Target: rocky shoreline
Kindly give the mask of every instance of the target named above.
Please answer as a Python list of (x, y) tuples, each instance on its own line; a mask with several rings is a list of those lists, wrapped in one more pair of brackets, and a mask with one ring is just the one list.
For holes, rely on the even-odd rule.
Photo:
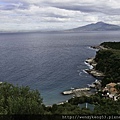
[[(103, 78), (105, 76), (104, 73), (103, 73), (100, 71), (96, 70), (96, 68), (97, 62), (96, 62), (94, 57), (92, 58), (88, 58), (85, 62), (91, 66), (92, 66), (92, 69), (86, 69), (85, 71), (94, 77), (100, 79), (98, 78)], [(91, 48), (101, 50), (106, 50), (108, 49), (100, 45), (98, 46), (91, 46)]]
[(101, 78), (105, 76), (104, 73), (101, 72), (95, 69), (95, 68), (97, 64), (94, 59), (95, 58), (88, 58), (85, 62), (92, 66), (92, 69), (86, 69), (85, 71), (95, 77), (98, 78), (100, 77)]
[[(87, 64), (91, 67), (89, 69), (85, 69), (86, 72), (94, 77), (98, 79), (102, 79), (105, 75), (101, 72), (95, 69), (97, 64), (97, 61), (96, 63), (94, 56), (93, 58), (89, 58), (85, 60), (85, 64)], [(74, 94), (74, 96), (79, 97), (83, 95), (88, 96), (92, 95), (94, 93), (90, 92), (91, 88), (90, 86), (91, 86), (90, 84), (88, 88), (81, 88), (73, 89), (66, 91), (62, 92), (63, 95), (67, 95)], [(101, 46), (91, 46), (91, 48), (100, 50), (101, 49), (108, 49)], [(99, 83), (101, 84), (100, 81)], [(96, 89), (96, 84), (95, 87)], [(64, 103), (63, 101), (62, 104)]]
[(101, 50), (107, 50), (108, 48), (103, 47), (105, 46), (100, 45), (98, 46), (91, 46), (91, 48)]

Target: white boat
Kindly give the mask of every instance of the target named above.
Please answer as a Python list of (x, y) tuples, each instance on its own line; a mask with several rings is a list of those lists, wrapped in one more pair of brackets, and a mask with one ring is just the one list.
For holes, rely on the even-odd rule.
[(71, 90), (74, 90), (76, 88), (71, 87)]
[(1, 85), (3, 82), (0, 82)]
[(95, 88), (95, 84), (88, 84), (88, 87), (93, 88)]

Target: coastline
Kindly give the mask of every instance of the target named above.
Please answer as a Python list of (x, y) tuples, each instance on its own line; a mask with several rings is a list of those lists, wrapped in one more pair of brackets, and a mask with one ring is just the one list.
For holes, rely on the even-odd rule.
[[(88, 96), (92, 96), (90, 95), (95, 94), (91, 92), (91, 89), (94, 87), (90, 87), (96, 82), (92, 82), (94, 83), (91, 83), (91, 85), (89, 84), (86, 84), (89, 86), (85, 88), (74, 88), (67, 91), (63, 91), (62, 94), (65, 95), (69, 95), (73, 94), (73, 99), (75, 97), (79, 97), (83, 95)], [(95, 57), (91, 57), (93, 58), (89, 58), (84, 61), (84, 63), (90, 68), (88, 69), (83, 70), (86, 72), (87, 75), (87, 73), (98, 79), (100, 79), (104, 77), (105, 75), (101, 72), (96, 70), (95, 68), (97, 64), (96, 60), (95, 62)], [(92, 48), (95, 50), (95, 49), (99, 50), (102, 49), (106, 49), (104, 47), (98, 46), (89, 46)], [(58, 105), (66, 103), (68, 100), (63, 102), (58, 103)], [(97, 80), (96, 84), (98, 82)], [(96, 88), (95, 86), (94, 89), (95, 88)]]
[(94, 59), (95, 58), (88, 58), (85, 62), (91, 66), (93, 66), (89, 69), (85, 69), (86, 72), (96, 78), (101, 78), (105, 76), (104, 73), (101, 72), (95, 69), (95, 68), (97, 64)]
[[(100, 79), (104, 77), (105, 77), (104, 73), (100, 71), (96, 70), (97, 61), (96, 63), (95, 58), (96, 57), (91, 57), (93, 58), (89, 58), (85, 60), (85, 64), (87, 64), (91, 67), (89, 69), (85, 69), (86, 72), (96, 78)], [(98, 46), (92, 46), (90, 47), (94, 49), (97, 50), (95, 49), (100, 50), (106, 50), (108, 49), (100, 45)]]
[(103, 47), (105, 46), (99, 45), (97, 46), (91, 46), (91, 48), (99, 50), (108, 50), (108, 48)]
[[(104, 73), (103, 73), (100, 71), (96, 70), (97, 61), (96, 63), (95, 58), (96, 57), (91, 57), (93, 58), (89, 58), (84, 61), (84, 63), (90, 68), (88, 69), (83, 70), (86, 72), (87, 75), (87, 73), (91, 75), (97, 79), (99, 79), (94, 82), (90, 84), (88, 84), (88, 87), (84, 88), (77, 88), (71, 89), (67, 91), (62, 92), (63, 95), (69, 95), (73, 94), (73, 98), (74, 96), (79, 97), (83, 95), (89, 96), (93, 94), (94, 93), (90, 92), (92, 88), (97, 88), (95, 87), (97, 86), (93, 83), (98, 83), (98, 81), (100, 86), (101, 84), (99, 80), (105, 77)], [(106, 50), (108, 49), (100, 45), (98, 46), (91, 46), (89, 47), (95, 50)], [(62, 104), (66, 102), (67, 101), (59, 103), (57, 104)], [(93, 86), (94, 84), (94, 87)]]

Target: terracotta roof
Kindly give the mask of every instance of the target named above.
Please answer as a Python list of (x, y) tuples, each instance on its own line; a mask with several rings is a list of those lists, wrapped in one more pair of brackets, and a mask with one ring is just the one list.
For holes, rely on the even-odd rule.
[(110, 88), (109, 92), (113, 94), (117, 93), (117, 89), (115, 88)]
[(107, 86), (114, 87), (118, 84), (114, 83), (110, 83), (105, 86), (109, 87)]

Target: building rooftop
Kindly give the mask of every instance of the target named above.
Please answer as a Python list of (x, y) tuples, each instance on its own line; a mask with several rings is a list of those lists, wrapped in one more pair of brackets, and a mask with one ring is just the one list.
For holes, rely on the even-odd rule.
[(110, 87), (109, 86), (114, 88), (117, 84), (115, 83), (110, 83), (106, 85), (106, 87)]

